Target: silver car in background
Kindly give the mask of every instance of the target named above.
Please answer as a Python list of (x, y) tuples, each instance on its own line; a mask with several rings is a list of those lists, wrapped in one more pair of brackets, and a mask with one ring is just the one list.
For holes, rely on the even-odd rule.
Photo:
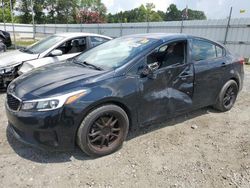
[(14, 79), (20, 75), (28, 72), (38, 67), (57, 62), (66, 60), (72, 58), (85, 51), (96, 46), (108, 41), (112, 39), (112, 38), (106, 36), (88, 33), (62, 33), (58, 34), (55, 34), (44, 39), (24, 49), (12, 51), (0, 54), (0, 88), (4, 88)]

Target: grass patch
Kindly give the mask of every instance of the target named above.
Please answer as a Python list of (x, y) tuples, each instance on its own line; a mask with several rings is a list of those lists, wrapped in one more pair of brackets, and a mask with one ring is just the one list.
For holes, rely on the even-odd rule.
[(19, 46), (26, 47), (31, 45), (38, 41), (39, 40), (29, 40), (25, 41), (24, 40), (20, 41), (16, 41), (16, 45)]

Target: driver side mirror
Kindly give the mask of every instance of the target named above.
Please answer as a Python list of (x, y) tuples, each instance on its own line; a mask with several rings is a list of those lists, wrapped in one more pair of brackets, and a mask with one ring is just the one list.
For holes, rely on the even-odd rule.
[(63, 55), (63, 52), (60, 50), (57, 49), (53, 50), (50, 54), (51, 57), (59, 56)]
[(144, 68), (142, 72), (142, 76), (146, 76), (150, 78), (154, 79), (154, 72), (159, 69), (160, 66), (158, 62), (154, 62), (154, 63), (149, 64)]

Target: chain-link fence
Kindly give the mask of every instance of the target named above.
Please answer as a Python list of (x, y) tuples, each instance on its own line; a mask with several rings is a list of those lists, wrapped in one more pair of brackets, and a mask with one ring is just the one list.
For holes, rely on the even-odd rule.
[[(108, 24), (60, 24), (54, 25), (56, 24), (35, 25), (35, 26), (27, 24), (15, 24), (15, 35), (17, 39), (31, 39), (35, 36), (35, 39), (40, 39), (52, 34), (56, 33), (67, 32), (85, 32), (96, 33), (113, 37), (119, 37), (125, 35), (141, 33), (151, 33), (155, 32), (170, 33), (180, 33), (180, 32), (197, 36), (205, 37), (225, 44), (228, 48), (237, 53), (245, 57), (250, 57), (250, 18), (243, 18), (239, 19), (232, 19), (228, 26), (228, 19), (206, 20), (184, 21), (182, 25), (182, 21), (164, 22), (126, 23)], [(12, 24), (5, 24), (0, 24), (0, 29), (4, 30), (5, 29), (12, 34)]]

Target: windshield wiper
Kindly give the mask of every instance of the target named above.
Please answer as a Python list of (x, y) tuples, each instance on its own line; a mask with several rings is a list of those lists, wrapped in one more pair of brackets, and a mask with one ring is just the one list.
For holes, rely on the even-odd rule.
[(85, 61), (81, 63), (89, 67), (93, 67), (94, 69), (102, 71), (103, 69), (104, 71), (104, 69), (100, 67), (93, 64), (89, 63)]
[(85, 61), (83, 62), (77, 61), (75, 58), (72, 62), (76, 64), (78, 64), (85, 67), (90, 67), (95, 69), (96, 70), (100, 70), (100, 71), (104, 70), (104, 69), (93, 64), (88, 63)]
[(34, 54), (32, 51), (27, 48), (23, 48), (19, 50), (22, 52), (29, 53), (30, 54)]

